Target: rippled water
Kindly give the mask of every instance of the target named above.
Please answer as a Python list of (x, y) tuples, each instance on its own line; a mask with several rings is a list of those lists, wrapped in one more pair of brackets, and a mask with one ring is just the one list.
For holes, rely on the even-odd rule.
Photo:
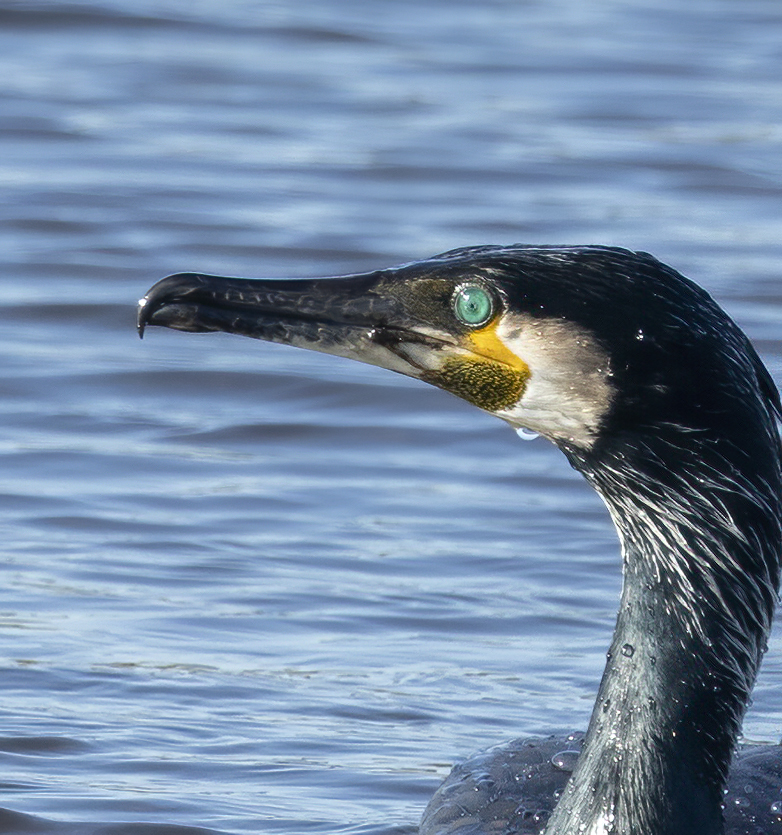
[[(332, 274), (390, 265), (465, 244), (513, 242), (618, 244), (652, 251), (707, 287), (749, 332), (778, 380), (782, 375), (781, 197), (782, 193), (782, 8), (772, 0), (460, 2), (89, 0), (78, 3), (0, 0), (0, 436), (2, 496), (0, 747), (2, 832), (162, 834), (177, 824), (223, 833), (412, 833), (426, 800), (456, 757), (515, 735), (585, 726), (604, 659), (620, 582), (614, 533), (599, 501), (545, 441), (522, 442), (504, 426), (437, 391), (367, 366), (235, 339), (151, 330), (142, 344), (133, 333), (134, 303), (158, 276), (185, 269), (248, 275)], [(775, 740), (782, 726), (782, 641), (776, 632), (746, 728), (752, 738)]]

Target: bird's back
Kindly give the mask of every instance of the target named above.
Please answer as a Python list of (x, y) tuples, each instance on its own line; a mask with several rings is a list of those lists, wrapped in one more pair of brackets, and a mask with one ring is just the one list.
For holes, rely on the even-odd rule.
[[(432, 798), (422, 818), (419, 835), (540, 835), (565, 787), (582, 746), (584, 734), (574, 733), (567, 735), (520, 739), (491, 748), (456, 766)], [(771, 835), (782, 832), (782, 745), (741, 745), (733, 761), (724, 802), (725, 835)]]

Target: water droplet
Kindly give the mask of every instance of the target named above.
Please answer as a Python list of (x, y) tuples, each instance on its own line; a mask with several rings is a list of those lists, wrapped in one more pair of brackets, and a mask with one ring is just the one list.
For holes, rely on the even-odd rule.
[(551, 758), (551, 762), (554, 767), (558, 769), (569, 773), (573, 771), (579, 756), (579, 752), (570, 750), (568, 751), (563, 751), (556, 754)]
[(635, 651), (633, 645), (627, 643), (622, 646), (621, 652), (623, 656), (628, 657), (632, 657)]
[(523, 440), (528, 441), (533, 441), (539, 437), (539, 433), (535, 432), (524, 427), (518, 427), (516, 430), (517, 435)]

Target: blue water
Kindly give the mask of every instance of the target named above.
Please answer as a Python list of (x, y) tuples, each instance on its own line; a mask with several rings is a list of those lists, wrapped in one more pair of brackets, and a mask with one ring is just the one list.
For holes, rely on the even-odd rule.
[[(782, 84), (782, 8), (775, 0), (446, 2), (319, 0), (301, 3), (224, 0), (88, 0), (79, 3), (0, 0), (0, 529), (2, 536), (0, 599), (0, 799), (2, 832), (161, 834), (176, 824), (222, 833), (410, 835), (432, 791), (457, 757), (513, 736), (585, 727), (604, 660), (620, 584), (615, 535), (601, 503), (545, 441), (522, 442), (506, 427), (445, 394), (368, 366), (218, 335), (194, 336), (152, 329), (141, 343), (133, 330), (135, 301), (163, 274), (181, 270), (276, 276), (335, 274), (391, 265), (461, 245), (510, 242), (615, 244), (651, 251), (710, 289), (752, 337), (778, 381), (782, 378)], [(745, 730), (751, 739), (777, 741), (782, 727), (782, 639), (774, 634)]]

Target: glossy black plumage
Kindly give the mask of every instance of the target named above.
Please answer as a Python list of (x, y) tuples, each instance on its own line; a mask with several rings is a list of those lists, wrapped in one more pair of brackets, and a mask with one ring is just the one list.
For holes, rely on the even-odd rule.
[[(432, 798), (421, 822), (420, 835), (484, 835), (488, 833), (511, 833), (515, 835), (540, 835), (565, 789), (583, 745), (584, 734), (576, 732), (568, 735), (521, 739), (493, 747), (457, 765)], [(723, 799), (725, 830), (730, 835), (766, 835), (782, 830), (782, 747), (778, 745), (741, 745), (733, 760), (728, 784)]]

